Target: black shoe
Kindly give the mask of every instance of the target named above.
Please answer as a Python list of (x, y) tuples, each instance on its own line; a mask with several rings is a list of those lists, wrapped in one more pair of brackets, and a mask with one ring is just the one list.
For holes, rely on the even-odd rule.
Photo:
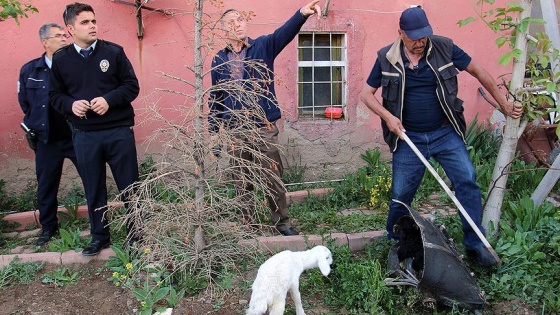
[(472, 259), (476, 260), (480, 266), (487, 267), (494, 266), (498, 265), (498, 261), (493, 257), (489, 250), (485, 247), (480, 247), (476, 249), (467, 249), (466, 252), (467, 256)]
[(0, 247), (4, 246), (6, 243), (4, 240), (0, 239)]
[(47, 244), (51, 239), (54, 236), (58, 233), (58, 229), (47, 230), (43, 229), (41, 234), (37, 240), (36, 243), (37, 246), (42, 246)]
[(104, 241), (98, 240), (92, 240), (92, 241), (87, 247), (83, 249), (82, 254), (82, 255), (87, 256), (91, 256), (98, 255), (102, 249), (108, 248), (111, 244), (110, 240), (102, 240)]
[(290, 236), (299, 235), (299, 232), (293, 228), (291, 227), (285, 230), (280, 231), (281, 234), (285, 236)]

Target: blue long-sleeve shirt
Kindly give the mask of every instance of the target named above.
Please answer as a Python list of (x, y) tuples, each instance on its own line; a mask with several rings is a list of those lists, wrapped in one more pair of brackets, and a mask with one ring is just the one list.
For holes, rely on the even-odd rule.
[[(296, 36), (307, 19), (298, 10), (287, 22), (277, 29), (271, 34), (261, 36), (255, 39), (248, 38), (247, 43), (245, 60), (250, 59), (261, 62), (266, 68), (260, 71), (266, 71), (269, 80), (265, 80), (259, 71), (256, 71), (246, 64), (244, 65), (243, 78), (245, 80), (249, 79), (262, 80), (262, 91), (266, 91), (266, 95), (260, 95), (258, 99), (258, 103), (264, 111), (267, 120), (271, 122), (275, 121), (281, 117), (281, 113), (276, 98), (274, 83), (274, 61), (277, 56)], [(227, 55), (230, 48), (226, 47), (218, 52), (218, 54), (213, 58), (211, 75), (213, 88), (210, 93), (209, 101), (208, 105), (210, 110), (209, 122), (210, 126), (210, 131), (216, 132), (222, 123), (226, 128), (230, 125), (232, 117), (231, 110), (240, 110), (245, 106), (227, 91), (219, 88), (221, 82), (228, 81), (232, 79), (230, 67), (227, 63), (228, 59)]]

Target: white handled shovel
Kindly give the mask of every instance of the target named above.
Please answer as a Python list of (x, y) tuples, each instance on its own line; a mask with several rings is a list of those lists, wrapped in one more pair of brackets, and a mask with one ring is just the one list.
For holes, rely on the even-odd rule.
[(453, 201), (469, 224), (486, 247), (494, 258), (495, 258), (499, 265), (503, 264), (495, 251), (480, 230), (472, 220), (467, 212), (453, 193), (430, 164), (404, 132), (401, 132), (401, 137), (410, 147), (427, 168), (437, 180), (442, 187), (443, 187), (445, 191)]

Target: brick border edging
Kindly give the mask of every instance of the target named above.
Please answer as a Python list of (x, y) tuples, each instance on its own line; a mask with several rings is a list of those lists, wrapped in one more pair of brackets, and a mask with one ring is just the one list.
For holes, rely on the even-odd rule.
[(109, 257), (115, 255), (112, 249), (104, 249), (99, 255), (93, 256), (84, 256), (79, 252), (72, 250), (61, 253), (59, 252), (45, 252), (25, 254), (18, 254), (0, 255), (0, 268), (9, 265), (10, 262), (17, 258), (21, 263), (30, 262), (43, 262), (58, 265), (84, 264), (94, 260), (98, 260), (105, 261), (109, 259)]
[[(20, 254), (0, 255), (0, 268), (8, 265), (13, 259), (17, 258), (22, 262), (44, 262), (57, 265), (86, 264), (94, 260), (107, 261), (110, 256), (115, 256), (114, 251), (109, 248), (101, 251), (99, 255), (93, 256), (84, 256), (79, 252), (72, 250), (61, 253), (59, 252), (46, 252), (26, 254)], [(249, 245), (253, 245), (262, 250), (267, 250), (273, 252), (278, 252), (282, 250), (286, 250), (299, 251), (307, 249), (307, 246), (324, 245), (324, 240), (325, 236), (311, 235), (299, 235), (295, 236), (283, 236), (261, 237), (251, 240), (242, 241), (239, 246)], [(372, 231), (352, 234), (338, 233), (330, 234), (331, 239), (335, 240), (338, 245), (343, 246), (348, 246), (352, 252), (360, 250), (375, 240), (385, 236), (385, 231)]]
[[(13, 223), (18, 223), (18, 226), (13, 229), (13, 231), (20, 232), (25, 230), (30, 225), (34, 225), (41, 228), (39, 221), (39, 210), (31, 210), (33, 211), (28, 211), (12, 213), (5, 216), (2, 220)], [(288, 205), (302, 203), (311, 195), (319, 197), (329, 193), (334, 189), (328, 188), (321, 188), (319, 189), (303, 190), (286, 193), (286, 200)], [(77, 218), (88, 218), (88, 210), (86, 205), (79, 205), (77, 211), (78, 209)], [(109, 202), (109, 207), (118, 207), (122, 206), (122, 202)], [(59, 206), (58, 211), (68, 213), (67, 209)]]
[[(315, 235), (305, 235), (261, 237), (240, 242), (239, 246), (254, 246), (261, 250), (267, 250), (271, 252), (278, 252), (282, 250), (286, 250), (299, 251), (307, 249), (307, 246), (324, 245), (324, 239), (329, 236), (333, 240), (340, 246), (347, 246), (353, 252), (361, 250), (374, 241), (381, 238), (385, 237), (386, 231), (370, 231), (352, 234), (338, 233), (327, 234), (323, 236)], [(95, 256), (84, 256), (79, 252), (71, 250), (63, 253), (57, 252), (47, 252), (24, 254), (20, 254), (0, 255), (0, 268), (9, 264), (14, 258), (18, 257), (21, 262), (44, 262), (61, 265), (80, 264), (84, 264), (94, 260), (106, 261), (111, 256), (116, 255), (111, 248), (102, 250), (100, 254)], [(323, 189), (318, 189), (289, 192), (286, 195), (288, 204), (300, 203), (306, 200), (309, 195), (320, 196), (330, 193), (332, 189)], [(8, 215), (4, 217), (4, 221), (9, 215), (11, 220), (26, 218), (27, 222), (32, 221), (38, 224), (38, 211), (28, 211)], [(78, 209), (78, 217), (87, 217), (87, 206), (80, 206)], [(111, 203), (112, 206), (118, 206), (120, 203)], [(67, 209), (61, 208), (61, 212)], [(455, 213), (452, 211), (447, 214)]]
[[(25, 230), (30, 225), (34, 225), (41, 228), (39, 221), (39, 210), (31, 210), (33, 211), (28, 211), (12, 213), (4, 216), (2, 219), (10, 223), (19, 223), (12, 231), (20, 232)], [(83, 205), (79, 205), (77, 211), (77, 218), (88, 218), (88, 211), (87, 206)], [(68, 213), (67, 209), (63, 207), (59, 207), (58, 212)], [(123, 203), (109, 203), (109, 206), (113, 207), (113, 206), (117, 207)]]

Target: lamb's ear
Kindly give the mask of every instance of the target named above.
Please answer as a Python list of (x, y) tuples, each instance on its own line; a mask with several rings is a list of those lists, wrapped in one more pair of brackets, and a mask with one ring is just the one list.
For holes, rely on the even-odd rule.
[(319, 257), (318, 260), (318, 268), (319, 268), (321, 272), (325, 277), (328, 276), (331, 270), (329, 263), (325, 257)]

